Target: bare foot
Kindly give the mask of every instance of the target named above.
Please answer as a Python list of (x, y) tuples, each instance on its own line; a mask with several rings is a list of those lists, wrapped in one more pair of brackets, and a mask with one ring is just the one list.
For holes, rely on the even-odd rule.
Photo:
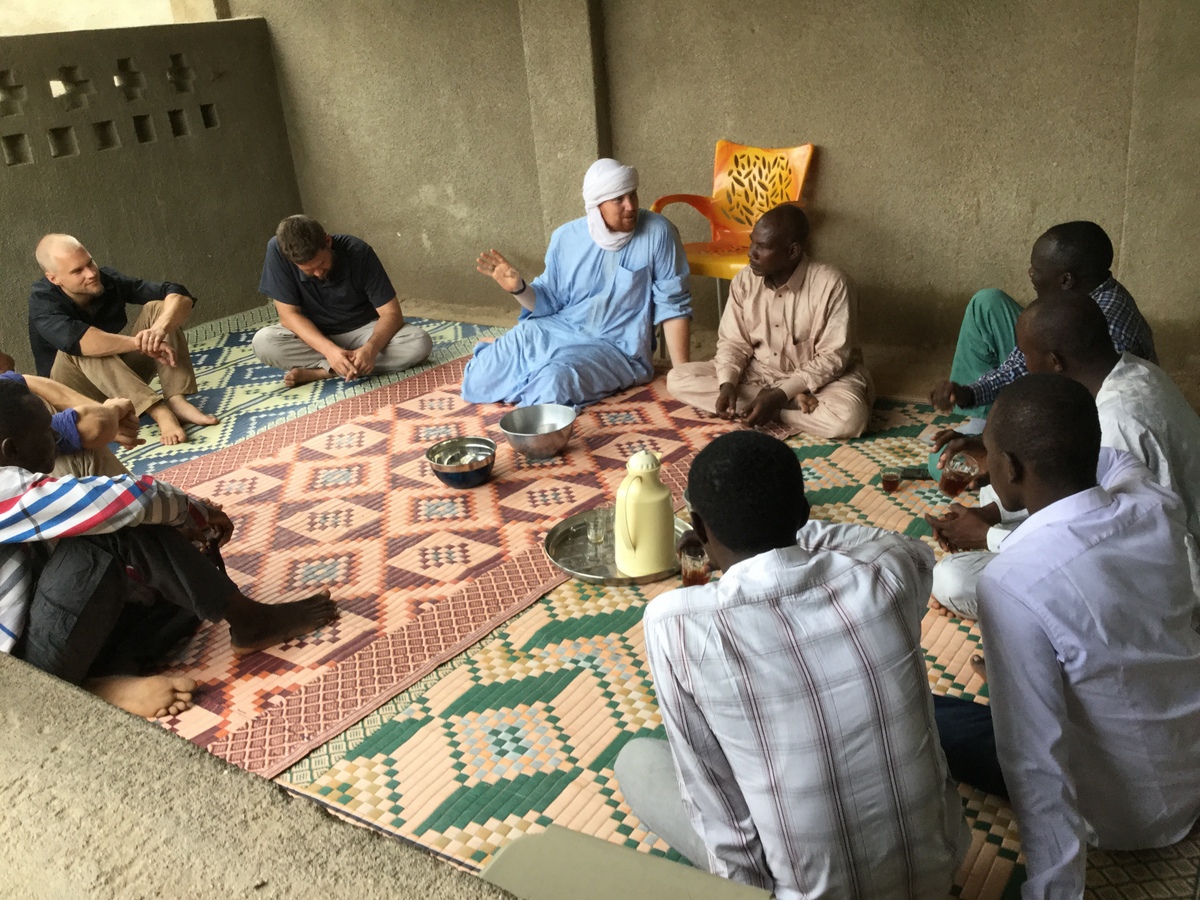
[(226, 614), (230, 627), (230, 636), (233, 652), (238, 656), (246, 655), (287, 641), (316, 630), (334, 619), (338, 614), (337, 604), (331, 600), (329, 589), (324, 589), (319, 593), (301, 600), (278, 604), (262, 604), (240, 596), (232, 600)]
[(179, 444), (187, 441), (187, 435), (179, 420), (167, 402), (158, 402), (147, 411), (159, 426), (160, 430), (160, 442), (164, 445), (169, 446)]
[(182, 395), (175, 395), (166, 401), (176, 416), (181, 420), (188, 423), (205, 426), (219, 424), (219, 419), (214, 416), (204, 413)]
[(331, 370), (316, 368), (310, 368), (294, 367), (286, 372), (284, 378), (285, 387), (290, 388), (320, 380), (328, 379), (337, 375)]
[(981, 678), (986, 679), (986, 674), (985, 661), (983, 655), (975, 654), (970, 659), (970, 665), (972, 670)]
[(147, 718), (155, 718), (178, 714), (192, 707), (192, 696), (197, 684), (192, 678), (161, 675), (147, 677), (119, 676), (92, 679), (84, 683), (83, 687), (100, 698), (132, 714)]
[(953, 617), (954, 613), (945, 607), (936, 600), (932, 598), (929, 603), (929, 608), (938, 614), (945, 617)]

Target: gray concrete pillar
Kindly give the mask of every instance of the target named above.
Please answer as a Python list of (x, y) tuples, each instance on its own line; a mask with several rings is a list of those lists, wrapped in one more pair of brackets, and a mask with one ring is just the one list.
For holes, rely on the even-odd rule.
[(583, 214), (581, 191), (583, 174), (594, 160), (611, 152), (606, 82), (603, 69), (603, 34), (598, 3), (593, 0), (519, 0), (519, 6), (543, 224), (547, 239), (556, 227)]

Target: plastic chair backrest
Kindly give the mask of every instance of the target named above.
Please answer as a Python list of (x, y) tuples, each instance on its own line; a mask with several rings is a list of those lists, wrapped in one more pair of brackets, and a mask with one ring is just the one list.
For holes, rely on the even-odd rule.
[(780, 203), (799, 200), (813, 151), (812, 143), (792, 148), (763, 149), (721, 140), (716, 143), (712, 194), (715, 217), (711, 220), (713, 240), (731, 241), (749, 247), (749, 233), (762, 214)]

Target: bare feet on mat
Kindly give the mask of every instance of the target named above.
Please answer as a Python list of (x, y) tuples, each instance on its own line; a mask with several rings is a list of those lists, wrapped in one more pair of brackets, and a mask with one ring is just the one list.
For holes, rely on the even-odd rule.
[(242, 656), (285, 642), (313, 631), (332, 621), (338, 614), (337, 604), (330, 598), (330, 590), (326, 589), (310, 597), (289, 603), (263, 604), (239, 596), (231, 602), (225, 616), (230, 626), (231, 645), (235, 655)]
[(166, 401), (172, 411), (181, 421), (193, 424), (205, 426), (219, 424), (219, 418), (205, 413), (181, 395), (176, 395)]
[(160, 443), (167, 446), (179, 444), (187, 441), (187, 435), (182, 425), (169, 404), (165, 401), (155, 404), (147, 412), (158, 425), (160, 429)]
[(319, 368), (310, 368), (294, 367), (286, 372), (283, 380), (286, 387), (290, 388), (309, 383), (334, 377), (335, 373), (330, 370)]
[(147, 718), (154, 718), (178, 714), (192, 707), (192, 695), (196, 688), (196, 681), (185, 677), (158, 675), (148, 677), (116, 676), (93, 679), (84, 683), (83, 688), (104, 700), (132, 714)]
[(945, 617), (954, 617), (955, 613), (950, 610), (934, 599), (929, 600), (929, 608), (938, 614)]

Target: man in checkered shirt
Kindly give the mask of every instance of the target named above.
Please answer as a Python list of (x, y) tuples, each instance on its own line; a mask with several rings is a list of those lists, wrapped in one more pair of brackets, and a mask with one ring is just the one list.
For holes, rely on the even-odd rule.
[[(1129, 352), (1152, 363), (1158, 363), (1151, 329), (1126, 288), (1112, 276), (1113, 245), (1104, 230), (1094, 222), (1076, 221), (1055, 225), (1038, 238), (1032, 249), (1029, 276), (1038, 295), (1060, 292), (1089, 294), (1105, 314), (1116, 351)], [(932, 390), (929, 402), (942, 411), (955, 409), (965, 415), (984, 417), (1001, 388), (1028, 373), (1025, 358), (1016, 346), (1015, 325), (1023, 307), (1001, 290), (987, 289), (974, 294), (964, 315), (950, 377)]]
[(645, 647), (668, 740), (634, 739), (623, 748), (614, 767), (625, 800), (643, 823), (697, 865), (719, 876), (772, 891), (779, 900), (922, 900), (946, 896), (969, 839), (939, 741), (919, 631), (931, 584), (933, 551), (916, 538), (870, 527), (809, 521), (800, 462), (786, 443), (748, 429), (719, 436), (697, 455), (688, 477), (695, 533), (723, 574), (718, 582), (675, 590), (651, 601), (644, 615)]

